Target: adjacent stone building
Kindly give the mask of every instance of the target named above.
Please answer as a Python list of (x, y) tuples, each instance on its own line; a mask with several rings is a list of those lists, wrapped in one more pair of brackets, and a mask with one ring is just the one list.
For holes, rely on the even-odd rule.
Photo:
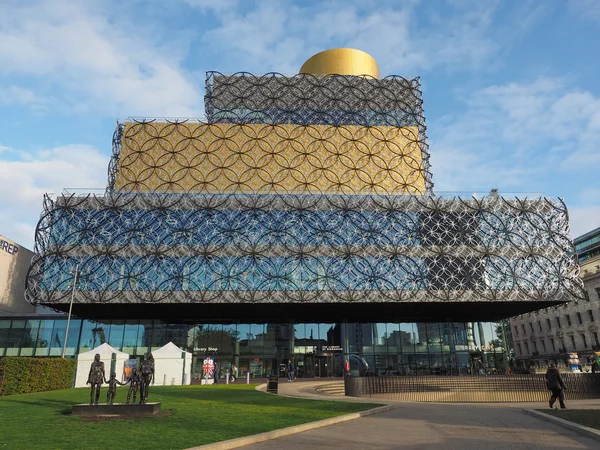
[(595, 352), (600, 352), (600, 228), (597, 228), (574, 240), (580, 267), (580, 276), (584, 282), (585, 300), (572, 302), (559, 306), (543, 309), (514, 317), (510, 320), (517, 361), (521, 367), (544, 367), (554, 361), (560, 366), (567, 366), (568, 353), (577, 353), (584, 371)]

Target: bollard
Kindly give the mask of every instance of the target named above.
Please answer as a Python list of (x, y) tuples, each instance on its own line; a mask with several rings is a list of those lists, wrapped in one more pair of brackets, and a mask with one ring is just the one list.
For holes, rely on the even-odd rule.
[(229, 384), (230, 375), (228, 370), (226, 373), (226, 384)]
[(163, 386), (166, 386), (166, 376), (168, 375), (164, 374), (163, 381)]
[(250, 384), (250, 372), (248, 372), (247, 375), (247, 384)]

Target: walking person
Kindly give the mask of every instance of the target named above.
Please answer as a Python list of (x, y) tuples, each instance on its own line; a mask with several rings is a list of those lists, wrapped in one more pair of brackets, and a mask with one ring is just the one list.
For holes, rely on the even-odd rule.
[(293, 374), (294, 376), (293, 366), (291, 360), (288, 360), (287, 367), (288, 380), (286, 381), (293, 381)]
[(564, 401), (564, 391), (566, 388), (559, 371), (555, 363), (552, 363), (547, 371), (545, 375), (547, 389), (551, 391), (552, 395), (549, 400), (549, 405), (551, 409), (552, 409), (555, 402), (558, 398), (561, 410), (566, 408)]
[(218, 362), (216, 360), (214, 363), (214, 384), (218, 384), (219, 374), (220, 370), (220, 366)]

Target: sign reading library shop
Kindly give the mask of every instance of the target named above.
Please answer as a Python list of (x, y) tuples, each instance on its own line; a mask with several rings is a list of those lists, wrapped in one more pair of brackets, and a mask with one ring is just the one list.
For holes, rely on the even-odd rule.
[(12, 244), (7, 241), (0, 239), (0, 250), (9, 254), (13, 256), (19, 251), (19, 247), (16, 245)]

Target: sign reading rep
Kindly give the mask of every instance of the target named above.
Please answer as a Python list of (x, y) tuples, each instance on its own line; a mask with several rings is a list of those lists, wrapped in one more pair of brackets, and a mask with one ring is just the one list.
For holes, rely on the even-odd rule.
[(1, 239), (0, 240), (0, 250), (1, 250), (11, 255), (15, 255), (18, 252), (19, 248), (18, 246), (10, 243)]

